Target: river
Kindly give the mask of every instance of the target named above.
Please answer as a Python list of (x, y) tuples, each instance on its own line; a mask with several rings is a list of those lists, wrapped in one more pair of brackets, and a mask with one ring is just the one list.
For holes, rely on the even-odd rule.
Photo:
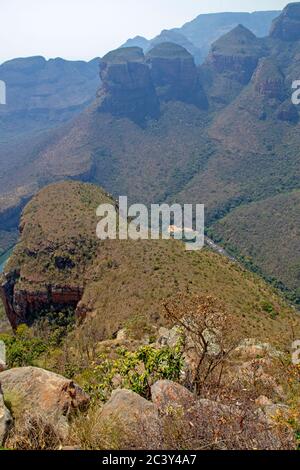
[(11, 254), (13, 250), (13, 247), (6, 252), (0, 256), (0, 273), (2, 273), (4, 269), (5, 265)]

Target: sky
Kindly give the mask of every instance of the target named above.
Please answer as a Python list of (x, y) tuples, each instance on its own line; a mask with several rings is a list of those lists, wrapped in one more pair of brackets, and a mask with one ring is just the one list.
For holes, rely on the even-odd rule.
[(180, 0), (0, 0), (0, 63), (12, 58), (42, 55), (47, 58), (62, 57), (71, 60), (89, 60), (95, 57), (102, 56), (107, 52), (120, 46), (130, 37), (141, 35), (151, 39), (162, 30), (181, 26), (186, 22), (191, 20), (201, 13), (209, 13), (231, 11), (279, 10), (287, 4), (288, 0)]

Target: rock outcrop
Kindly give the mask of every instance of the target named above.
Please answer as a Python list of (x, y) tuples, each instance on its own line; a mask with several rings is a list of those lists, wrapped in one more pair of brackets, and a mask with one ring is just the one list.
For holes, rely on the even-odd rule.
[[(275, 421), (270, 416), (271, 408), (265, 411), (261, 409), (252, 411), (247, 406), (241, 409), (241, 404), (234, 403), (230, 405), (207, 399), (199, 399), (181, 385), (166, 380), (162, 380), (152, 386), (152, 401), (148, 401), (133, 392), (121, 389), (114, 391), (110, 400), (105, 404), (99, 417), (104, 431), (109, 440), (118, 436), (117, 448), (126, 449), (165, 449), (186, 447), (219, 450), (243, 449), (270, 450), (294, 448), (295, 443), (293, 434), (288, 428), (284, 430), (276, 425)], [(278, 407), (273, 407), (272, 411), (278, 412)]]
[(164, 30), (151, 41), (149, 46), (148, 51), (162, 43), (172, 43), (180, 46), (187, 50), (193, 57), (196, 63), (199, 64), (203, 58), (203, 54), (201, 50), (197, 47), (185, 36), (181, 32), (174, 30)]
[(4, 280), (0, 286), (0, 296), (5, 308), (7, 316), (13, 329), (15, 329), (20, 325), (26, 323), (31, 323), (36, 317), (37, 312), (54, 310), (59, 311), (67, 307), (75, 310), (83, 295), (83, 286), (61, 285), (53, 285), (39, 286), (38, 290), (20, 289), (15, 287), (21, 277), (19, 272), (11, 272), (4, 276)]
[(154, 404), (156, 405), (160, 412), (167, 412), (172, 410), (170, 409), (176, 409), (187, 410), (196, 404), (197, 401), (194, 394), (179, 384), (168, 380), (160, 380), (154, 384), (151, 388), (151, 397)]
[(85, 282), (84, 273), (91, 261), (99, 243), (95, 233), (97, 222), (95, 218), (95, 210), (101, 202), (114, 204), (113, 200), (100, 189), (91, 185), (73, 182), (57, 183), (43, 190), (24, 208), (20, 225), (20, 242), (16, 247), (6, 267), (6, 271), (0, 278), (0, 296), (3, 302), (7, 316), (13, 328), (23, 323), (30, 324), (46, 312), (61, 312), (67, 309), (75, 310), (83, 295)]
[(81, 388), (72, 381), (48, 371), (34, 367), (22, 367), (8, 370), (0, 373), (0, 381), (4, 395), (10, 402), (16, 420), (25, 413), (32, 416), (40, 416), (57, 424), (63, 434), (67, 432), (68, 424), (68, 419), (73, 412), (85, 409), (89, 403), (89, 397)]
[(261, 40), (257, 38), (252, 32), (243, 26), (239, 25), (212, 45), (211, 51), (206, 62), (207, 65), (215, 72), (223, 74), (227, 74), (230, 78), (234, 79), (242, 84), (247, 84), (257, 66), (259, 58), (263, 55), (263, 44)]
[(281, 15), (273, 21), (270, 34), (272, 38), (278, 39), (286, 41), (296, 41), (300, 40), (300, 2), (288, 4), (284, 9)]
[(5, 407), (4, 399), (1, 386), (1, 382), (0, 385), (0, 446), (2, 446), (12, 423), (12, 418), (10, 413), (6, 406)]
[(169, 42), (165, 42), (159, 44), (149, 51), (146, 56), (146, 60), (151, 70), (151, 76), (158, 95), (159, 99), (163, 101), (177, 100), (201, 106), (206, 105), (206, 100), (200, 83), (196, 66), (192, 55), (184, 48), (177, 44)]
[(268, 98), (274, 98), (279, 100), (283, 99), (285, 90), (284, 85), (285, 78), (278, 66), (273, 58), (267, 58), (261, 60), (253, 77), (254, 86), (256, 92)]
[(135, 393), (129, 390), (119, 389), (113, 392), (111, 398), (104, 406), (100, 418), (104, 428), (111, 431), (115, 434), (119, 435), (120, 440), (117, 445), (122, 448), (139, 448), (147, 443), (153, 448), (153, 441), (159, 442), (160, 427), (158, 410), (154, 404)]
[(122, 118), (127, 117), (138, 123), (142, 123), (147, 118), (154, 118), (158, 116), (159, 112), (159, 104), (151, 78), (149, 68), (145, 62), (145, 58), (142, 49), (135, 47), (130, 48), (122, 48), (108, 53), (100, 62), (100, 75), (102, 82), (102, 86), (98, 94), (99, 100), (99, 111), (110, 113), (114, 116)]

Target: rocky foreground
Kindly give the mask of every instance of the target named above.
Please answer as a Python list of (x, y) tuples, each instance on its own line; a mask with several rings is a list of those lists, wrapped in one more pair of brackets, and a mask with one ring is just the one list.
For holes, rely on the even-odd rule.
[[(200, 395), (189, 390), (183, 384), (197, 362), (194, 348), (189, 345), (185, 350), (185, 365), (179, 382), (163, 379), (152, 382), (147, 399), (131, 390), (123, 388), (118, 373), (114, 379), (114, 389), (106, 401), (98, 402), (73, 381), (56, 374), (37, 367), (25, 367), (9, 369), (0, 373), (0, 444), (8, 448), (25, 450), (36, 449), (175, 449), (211, 450), (246, 449), (276, 450), (295, 449), (296, 441), (294, 427), (290, 424), (300, 417), (292, 406), (288, 406), (289, 393), (274, 372), (285, 356), (270, 345), (248, 339), (241, 342), (225, 365), (224, 382), (228, 385), (216, 389), (204, 388)], [(175, 343), (178, 338), (178, 327), (169, 330), (161, 327), (155, 348), (159, 349)], [(115, 341), (115, 345), (125, 344), (126, 333), (123, 329)], [(210, 355), (215, 356), (218, 345), (210, 341)]]

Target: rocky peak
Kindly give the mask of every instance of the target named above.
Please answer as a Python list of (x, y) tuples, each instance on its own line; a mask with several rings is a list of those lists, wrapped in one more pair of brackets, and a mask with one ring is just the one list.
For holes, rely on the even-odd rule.
[(148, 117), (153, 118), (157, 117), (159, 110), (159, 104), (151, 78), (149, 67), (147, 66), (142, 49), (135, 47), (129, 48), (121, 48), (107, 54), (100, 62), (100, 75), (102, 82), (102, 86), (98, 94), (99, 98), (99, 111), (110, 113), (117, 117), (127, 117), (138, 123), (142, 122)]
[(172, 43), (181, 46), (189, 52), (193, 56), (196, 63), (200, 63), (203, 58), (202, 55), (202, 51), (197, 47), (185, 36), (180, 32), (176, 30), (163, 30), (160, 34), (152, 40), (148, 49), (149, 50), (162, 43)]
[(239, 25), (215, 42), (212, 47), (206, 63), (213, 68), (216, 72), (229, 74), (234, 79), (241, 83), (246, 84), (250, 79), (257, 65), (259, 59), (263, 54), (263, 45), (261, 40), (256, 37), (253, 33), (242, 25)]
[(273, 21), (270, 33), (271, 37), (276, 39), (280, 39), (286, 41), (296, 41), (300, 40), (300, 2), (288, 4), (284, 9), (281, 15)]
[(134, 47), (138, 47), (144, 50), (144, 51), (148, 48), (150, 41), (145, 38), (146, 37), (140, 36), (136, 36), (133, 38), (131, 38), (126, 41), (121, 47), (124, 48)]
[(165, 101), (176, 100), (193, 104), (200, 106), (204, 104), (205, 100), (203, 91), (199, 81), (197, 69), (192, 55), (184, 48), (177, 44), (169, 42), (159, 44), (149, 51), (146, 57), (147, 64), (150, 66), (152, 79), (158, 95), (161, 100)]

